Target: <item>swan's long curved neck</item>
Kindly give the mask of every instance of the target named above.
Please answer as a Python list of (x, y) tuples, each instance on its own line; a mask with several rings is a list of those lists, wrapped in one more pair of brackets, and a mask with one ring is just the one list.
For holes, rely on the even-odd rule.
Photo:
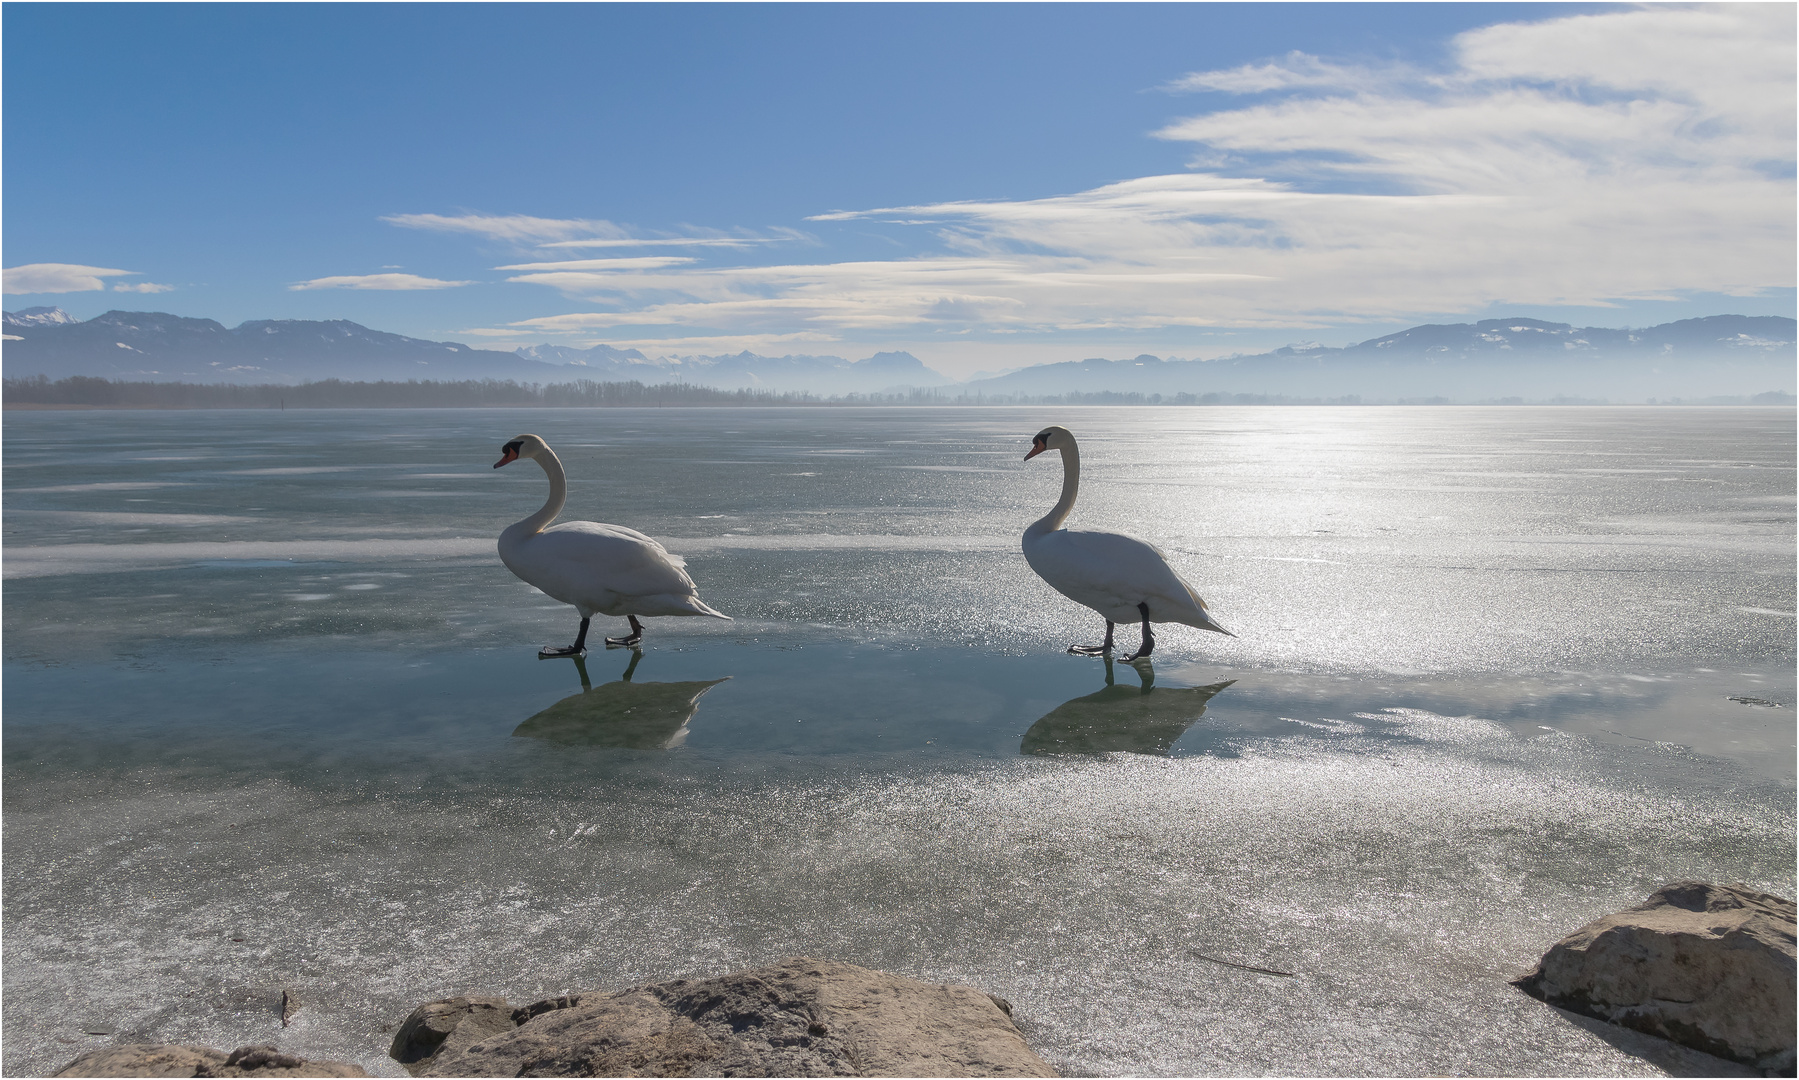
[(1039, 535), (1059, 529), (1074, 507), (1078, 491), (1080, 467), (1078, 447), (1070, 445), (1059, 449), (1062, 459), (1064, 475), (1061, 496), (1049, 513), (1031, 525), (1027, 531), (1028, 535)]
[(554, 452), (546, 447), (535, 459), (545, 472), (550, 482), (550, 494), (543, 507), (535, 513), (519, 521), (513, 527), (528, 535), (539, 532), (551, 523), (561, 512), (566, 502), (567, 485), (565, 472)]

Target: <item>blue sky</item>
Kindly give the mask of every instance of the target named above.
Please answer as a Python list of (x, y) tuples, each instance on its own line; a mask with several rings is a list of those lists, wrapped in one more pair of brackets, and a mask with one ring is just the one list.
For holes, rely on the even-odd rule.
[(1410, 4), (884, 5), (7, 4), (4, 8), (4, 251), (9, 309), (55, 304), (84, 319), (114, 307), (214, 318), (348, 318), (385, 331), (492, 346), (610, 343), (651, 353), (808, 352), (859, 357), (901, 347), (951, 375), (1102, 355), (1214, 356), (1306, 340), (1342, 345), (1422, 322), (1522, 314), (1586, 325), (1640, 325), (1717, 313), (1794, 314), (1794, 7), (1786, 4), (1703, 6)]

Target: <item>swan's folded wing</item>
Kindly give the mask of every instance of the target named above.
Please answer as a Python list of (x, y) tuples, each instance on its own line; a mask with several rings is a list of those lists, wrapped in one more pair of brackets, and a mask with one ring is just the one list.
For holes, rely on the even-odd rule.
[(574, 532), (621, 538), (641, 544), (660, 552), (661, 556), (678, 567), (686, 565), (683, 558), (668, 551), (661, 542), (650, 536), (624, 526), (588, 521), (569, 521), (544, 529), (545, 534), (564, 532)]
[(547, 530), (530, 539), (528, 559), (545, 573), (568, 578), (570, 587), (581, 588), (596, 584), (625, 597), (667, 594), (691, 595), (696, 587), (683, 568), (684, 563), (651, 538), (634, 530), (592, 522), (569, 522)]
[(1186, 596), (1191, 590), (1172, 568), (1159, 550), (1149, 543), (1121, 533), (1063, 530), (1044, 537), (1040, 544), (1068, 573), (1077, 574), (1091, 585), (1116, 589), (1122, 593), (1147, 592)]
[(1134, 620), (1133, 608), (1140, 600), (1151, 600), (1157, 621), (1189, 621), (1205, 617), (1205, 603), (1168, 563), (1158, 549), (1144, 541), (1119, 533), (1064, 530), (1045, 535), (1026, 546), (1027, 560), (1046, 581), (1065, 595), (1122, 621)]

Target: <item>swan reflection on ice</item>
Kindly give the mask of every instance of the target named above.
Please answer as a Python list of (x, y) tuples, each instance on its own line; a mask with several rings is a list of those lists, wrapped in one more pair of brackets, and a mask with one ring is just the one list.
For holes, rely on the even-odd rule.
[(560, 700), (521, 723), (513, 733), (515, 737), (538, 738), (555, 744), (636, 749), (671, 749), (684, 743), (702, 695), (730, 677), (706, 681), (633, 683), (631, 679), (643, 653), (636, 649), (620, 680), (596, 686), (591, 685), (583, 656), (573, 657), (584, 691)]
[(1040, 718), (1023, 736), (1020, 752), (1032, 755), (1071, 754), (1099, 754), (1119, 751), (1150, 755), (1169, 756), (1174, 743), (1206, 712), (1206, 702), (1236, 680), (1189, 688), (1154, 687), (1154, 670), (1148, 658), (1130, 664), (1141, 680), (1138, 686), (1115, 684), (1113, 658), (1106, 656), (1106, 688), (1069, 701)]

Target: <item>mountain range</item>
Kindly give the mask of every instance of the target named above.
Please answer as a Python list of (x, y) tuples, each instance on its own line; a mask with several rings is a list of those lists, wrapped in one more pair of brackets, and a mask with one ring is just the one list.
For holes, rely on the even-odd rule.
[(585, 350), (553, 345), (527, 347), (507, 352), (413, 338), (373, 330), (350, 321), (256, 320), (230, 329), (213, 320), (153, 312), (111, 311), (82, 322), (53, 307), (4, 313), (4, 367), (7, 377), (44, 375), (52, 381), (80, 374), (117, 380), (289, 385), (332, 378), (350, 381), (496, 379), (540, 383), (586, 378), (600, 381), (685, 382), (724, 389), (746, 388), (837, 395), (949, 383), (908, 353), (888, 351), (857, 362), (831, 356), (763, 357), (747, 352), (732, 355), (647, 358), (641, 352), (602, 345)]
[(1164, 360), (1150, 355), (1115, 361), (1098, 359), (1035, 366), (961, 385), (963, 392), (1007, 396), (1102, 391), (1172, 394), (1280, 394), (1318, 399), (1354, 396), (1376, 400), (1443, 398), (1453, 400), (1585, 398), (1617, 401), (1751, 395), (1768, 391), (1794, 392), (1797, 324), (1785, 317), (1726, 315), (1677, 321), (1643, 329), (1582, 328), (1527, 318), (1495, 319), (1469, 324), (1424, 325), (1341, 348), (1297, 344), (1260, 354), (1199, 361)]
[(257, 320), (230, 329), (212, 320), (161, 313), (112, 311), (82, 322), (55, 308), (30, 308), (4, 315), (4, 374), (62, 379), (76, 374), (118, 380), (289, 385), (332, 378), (350, 381), (499, 379), (538, 384), (585, 379), (807, 392), (824, 396), (939, 388), (963, 395), (1006, 398), (1104, 392), (1174, 395), (1276, 395), (1304, 399), (1451, 400), (1586, 398), (1620, 401), (1749, 395), (1795, 390), (1796, 323), (1788, 317), (1727, 315), (1685, 320), (1643, 329), (1584, 328), (1523, 318), (1419, 327), (1341, 348), (1306, 345), (1210, 360), (1165, 359), (1151, 355), (1036, 365), (999, 376), (955, 384), (906, 352), (883, 352), (855, 362), (834, 356), (733, 354), (649, 357), (637, 349), (537, 345), (508, 352), (379, 332), (349, 321)]
[(518, 356), (580, 370), (578, 376), (604, 381), (684, 382), (724, 389), (746, 388), (834, 395), (944, 386), (952, 381), (929, 368), (908, 352), (883, 352), (855, 362), (834, 356), (792, 355), (768, 358), (748, 351), (728, 355), (649, 358), (637, 349), (620, 350), (606, 344), (584, 349), (553, 345), (526, 346), (516, 350)]

